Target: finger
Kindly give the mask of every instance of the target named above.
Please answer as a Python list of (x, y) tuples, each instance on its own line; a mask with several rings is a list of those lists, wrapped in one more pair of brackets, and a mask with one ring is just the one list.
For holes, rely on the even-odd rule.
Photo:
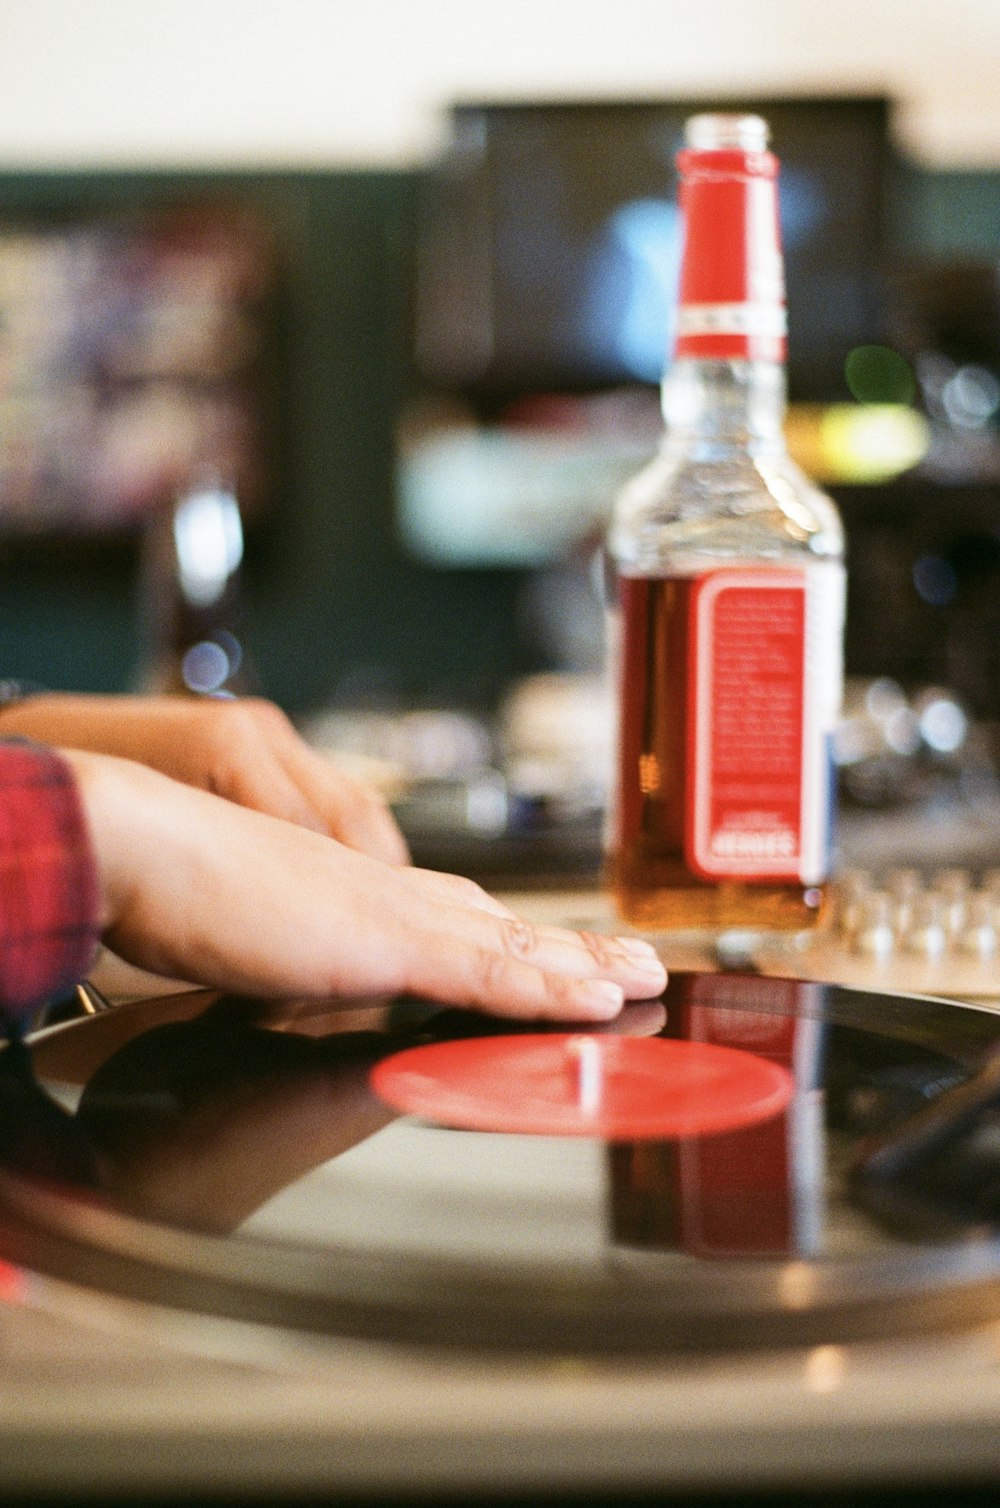
[(371, 789), (338, 773), (336, 788), (330, 790), (322, 804), (313, 798), (314, 807), (324, 819), (327, 831), (341, 842), (385, 863), (396, 866), (410, 864), (410, 853), (405, 839), (388, 805)]
[[(569, 943), (577, 950), (582, 944), (599, 966), (603, 960), (623, 956), (636, 960), (658, 959), (657, 949), (645, 939), (632, 936), (608, 937), (584, 930), (541, 925), (530, 929), (539, 942), (550, 941), (554, 946)], [(420, 887), (425, 896), (436, 888), (443, 900), (458, 904), (467, 904), (475, 909), (518, 922), (520, 918), (512, 908), (468, 878), (445, 872), (413, 868), (408, 872), (412, 885)]]
[(559, 973), (549, 973), (501, 951), (456, 942), (451, 952), (447, 972), (442, 972), (439, 963), (430, 969), (425, 968), (434, 950), (424, 949), (412, 983), (413, 991), (459, 1007), (476, 1009), (511, 1019), (586, 1022), (607, 1022), (620, 1014), (626, 994), (620, 985), (603, 978), (577, 978)]
[(666, 971), (651, 945), (640, 939), (610, 937), (591, 932), (577, 932), (551, 927), (536, 927), (515, 915), (478, 922), (476, 926), (466, 928), (467, 935), (484, 948), (496, 947), (507, 956), (521, 960), (544, 972), (582, 978), (603, 978), (620, 985), (629, 999), (648, 999), (660, 994), (666, 985)]
[(639, 939), (609, 938), (551, 928), (536, 928), (519, 918), (466, 907), (434, 907), (416, 924), (412, 974), (407, 987), (458, 1005), (521, 1018), (608, 1020), (618, 1014), (625, 999), (648, 999), (663, 993), (667, 973), (650, 945)]
[(259, 747), (252, 761), (243, 760), (216, 773), (210, 786), (212, 793), (251, 810), (277, 817), (316, 832), (326, 834), (328, 830), (326, 822), (272, 752), (265, 747)]
[(342, 771), (330, 760), (309, 747), (289, 724), (286, 735), (277, 740), (275, 755), (288, 777), (297, 787), (327, 833), (350, 847), (391, 865), (404, 865), (410, 862), (409, 850), (402, 833), (388, 805), (374, 789)]

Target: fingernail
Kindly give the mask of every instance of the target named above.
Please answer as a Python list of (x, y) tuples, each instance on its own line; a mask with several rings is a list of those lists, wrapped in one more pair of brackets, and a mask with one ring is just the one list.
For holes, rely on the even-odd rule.
[(646, 940), (628, 936), (615, 938), (616, 942), (628, 956), (638, 958), (657, 957), (656, 948)]
[(606, 980), (581, 981), (578, 992), (578, 998), (582, 1004), (590, 1005), (597, 1009), (612, 1014), (621, 1009), (624, 1003), (624, 992), (621, 986)]
[(665, 967), (658, 958), (636, 958), (628, 960), (629, 970), (633, 975), (651, 979), (658, 979), (665, 976)]

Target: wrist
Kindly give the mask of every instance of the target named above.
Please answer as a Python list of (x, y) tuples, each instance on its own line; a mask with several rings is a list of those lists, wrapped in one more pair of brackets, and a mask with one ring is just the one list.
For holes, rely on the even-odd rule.
[(128, 834), (122, 830), (121, 812), (124, 783), (115, 778), (115, 769), (121, 762), (114, 758), (71, 748), (59, 748), (58, 753), (72, 771), (95, 861), (97, 881), (98, 925), (102, 934), (112, 925), (121, 910), (124, 879), (121, 857), (127, 850)]

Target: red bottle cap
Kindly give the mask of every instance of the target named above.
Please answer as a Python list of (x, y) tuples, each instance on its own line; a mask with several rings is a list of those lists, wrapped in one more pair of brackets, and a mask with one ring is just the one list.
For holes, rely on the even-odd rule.
[(678, 155), (683, 232), (676, 356), (708, 359), (784, 360), (786, 324), (777, 188), (778, 160), (769, 151), (686, 149)]
[(508, 1133), (589, 1137), (622, 1141), (700, 1136), (734, 1129), (778, 1115), (792, 1099), (793, 1079), (786, 1067), (740, 1049), (672, 1039), (549, 1033), (451, 1041), (407, 1049), (382, 1060), (371, 1073), (373, 1091), (394, 1108), (452, 1128)]

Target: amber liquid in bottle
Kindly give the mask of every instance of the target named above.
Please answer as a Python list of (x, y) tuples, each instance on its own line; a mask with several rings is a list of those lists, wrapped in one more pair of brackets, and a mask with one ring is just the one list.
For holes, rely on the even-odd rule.
[(689, 606), (693, 580), (679, 576), (667, 578), (625, 577), (618, 582), (621, 639), (620, 658), (618, 785), (608, 878), (621, 917), (639, 929), (718, 930), (739, 929), (790, 931), (812, 928), (823, 919), (825, 887), (792, 883), (704, 880), (689, 867), (685, 857), (685, 828), (690, 792), (687, 673), (690, 654)]

